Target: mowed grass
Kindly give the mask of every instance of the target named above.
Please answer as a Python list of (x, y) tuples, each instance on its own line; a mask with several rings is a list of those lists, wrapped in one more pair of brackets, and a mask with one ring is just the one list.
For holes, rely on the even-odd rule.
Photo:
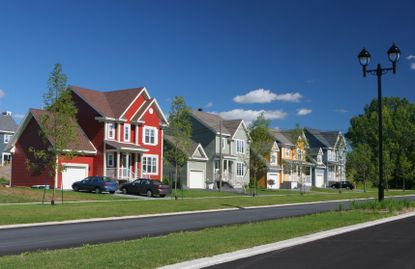
[[(133, 199), (129, 200), (93, 202), (83, 203), (74, 203), (58, 204), (54, 206), (47, 204), (43, 205), (39, 204), (29, 205), (4, 205), (0, 206), (0, 225), (15, 224), (82, 219), (125, 216), (188, 211), (228, 208), (239, 208), (255, 206), (296, 203), (305, 203), (317, 201), (326, 201), (343, 199), (374, 198), (373, 193), (362, 193), (351, 192), (347, 193), (328, 195), (324, 193), (310, 193), (302, 195), (298, 193), (294, 195), (278, 196), (261, 196), (253, 197), (249, 196), (221, 197), (216, 198), (175, 200), (167, 199), (137, 200)], [(409, 192), (390, 192), (385, 195), (390, 195), (409, 194)]]
[[(38, 189), (33, 189), (26, 187), (12, 187), (12, 188), (0, 186), (0, 203), (13, 203), (36, 202), (41, 202), (43, 197), (44, 190)], [(63, 201), (77, 201), (100, 200), (113, 200), (126, 199), (107, 194), (99, 194), (84, 192), (64, 191), (63, 196)], [(60, 203), (62, 195), (61, 190), (56, 190), (55, 195), (55, 201)], [(46, 190), (45, 195), (45, 201), (49, 202), (52, 197), (52, 190)]]
[(0, 268), (49, 268), (53, 269), (68, 268), (86, 268), (90, 269), (99, 268), (155, 268), (163, 265), (172, 264), (188, 260), (234, 251), (259, 245), (271, 243), (321, 231), (391, 216), (391, 212), (382, 212), (363, 210), (352, 210), (350, 211), (330, 212), (285, 219), (207, 229), (194, 232), (184, 232), (171, 234), (166, 236), (149, 238), (96, 245), (89, 245), (77, 248), (51, 251), (41, 251), (12, 256), (0, 257)]

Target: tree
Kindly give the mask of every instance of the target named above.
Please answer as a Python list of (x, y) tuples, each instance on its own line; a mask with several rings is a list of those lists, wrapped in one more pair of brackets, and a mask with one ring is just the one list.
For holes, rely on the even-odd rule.
[(305, 182), (303, 176), (305, 164), (305, 156), (307, 156), (308, 150), (308, 144), (303, 130), (297, 122), (295, 129), (291, 130), (291, 140), (297, 152), (296, 169), (300, 175), (300, 194), (304, 194), (305, 190)]
[[(407, 171), (413, 171), (415, 164), (415, 128), (415, 104), (411, 103), (406, 98), (390, 97), (385, 97), (382, 101), (383, 105), (382, 110), (384, 149), (383, 153), (384, 159), (384, 177), (388, 186), (396, 187), (411, 188), (415, 186), (414, 177), (413, 173)], [(376, 168), (378, 165), (378, 128), (377, 101), (375, 98), (371, 103), (366, 105), (363, 114), (355, 116), (350, 121), (351, 125), (348, 131), (347, 136), (351, 142), (353, 150), (359, 145), (366, 144), (369, 148), (371, 159), (371, 165)], [(372, 180), (377, 184), (377, 174)]]
[(188, 158), (187, 154), (188, 150), (191, 146), (191, 137), (192, 125), (190, 115), (190, 111), (188, 107), (185, 102), (184, 98), (180, 96), (176, 96), (171, 104), (169, 118), (169, 123), (170, 125), (168, 131), (174, 138), (175, 143), (173, 147), (167, 150), (164, 154), (167, 161), (175, 168), (174, 181), (175, 198), (177, 201), (177, 187), (178, 175), (179, 171), (187, 162)]
[(74, 155), (73, 151), (67, 150), (76, 143), (75, 130), (77, 109), (74, 104), (70, 91), (66, 90), (67, 86), (67, 79), (66, 75), (62, 73), (62, 65), (56, 64), (48, 79), (48, 90), (44, 96), (44, 109), (47, 111), (40, 116), (40, 135), (45, 146), (43, 149), (36, 149), (30, 146), (29, 151), (33, 155), (34, 162), (29, 158), (25, 161), (29, 169), (39, 169), (39, 163), (46, 165), (42, 169), (48, 168), (50, 177), (54, 178), (53, 189), (51, 204), (55, 205), (55, 191), (58, 174), (63, 171), (63, 167), (59, 162), (59, 158), (71, 159)]
[(367, 179), (371, 179), (374, 184), (375, 173), (376, 175), (376, 170), (374, 166), (371, 161), (372, 159), (372, 153), (369, 145), (365, 144), (360, 144), (354, 148), (347, 156), (347, 165), (346, 169), (347, 177), (352, 181), (358, 182), (362, 180), (364, 187), (364, 192), (366, 192), (367, 183)]
[(261, 113), (253, 123), (249, 126), (252, 142), (250, 145), (250, 170), (252, 174), (253, 178), (253, 196), (257, 195), (256, 194), (257, 180), (257, 176), (261, 171), (266, 171), (267, 167), (264, 159), (270, 158), (269, 157), (272, 145), (274, 139), (269, 131), (270, 120), (265, 119), (264, 113)]

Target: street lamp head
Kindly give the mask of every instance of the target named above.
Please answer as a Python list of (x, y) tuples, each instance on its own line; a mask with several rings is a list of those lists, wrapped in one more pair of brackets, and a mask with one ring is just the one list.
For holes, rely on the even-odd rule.
[(400, 50), (393, 42), (393, 44), (389, 49), (387, 52), (388, 57), (391, 62), (394, 63), (398, 62), (400, 58)]
[(370, 63), (371, 57), (370, 53), (369, 53), (364, 47), (361, 52), (358, 55), (359, 63), (364, 67), (365, 67)]

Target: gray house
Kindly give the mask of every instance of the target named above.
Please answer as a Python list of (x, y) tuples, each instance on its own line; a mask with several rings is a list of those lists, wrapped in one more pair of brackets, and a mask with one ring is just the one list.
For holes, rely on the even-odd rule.
[(312, 177), (313, 186), (320, 187), (328, 187), (333, 182), (346, 180), (345, 171), (346, 173), (346, 156), (347, 142), (343, 134), (339, 131), (322, 131), (309, 128), (304, 128), (305, 134), (309, 142), (310, 148), (309, 158), (314, 163)]
[(7, 145), (15, 133), (18, 127), (18, 126), (12, 117), (12, 116), (11, 112), (7, 111), (1, 114), (0, 119), (0, 148), (1, 156), (0, 165), (4, 165), (10, 163), (11, 159), (11, 157), (10, 153), (4, 151)]
[[(203, 189), (209, 187), (206, 183), (206, 166), (208, 159), (202, 145), (193, 141), (188, 149), (179, 149), (188, 156), (188, 160), (186, 166), (181, 169), (179, 176), (181, 183), (188, 188), (192, 188)], [(162, 173), (166, 176), (172, 181), (174, 178), (174, 167), (170, 164), (165, 161), (163, 165), (164, 172)], [(175, 146), (175, 137), (165, 134), (164, 137), (164, 149), (165, 151)]]
[(217, 187), (220, 180), (227, 182), (235, 188), (241, 188), (249, 183), (249, 157), (250, 139), (248, 129), (244, 121), (240, 119), (236, 120), (225, 120), (219, 116), (211, 113), (208, 113), (198, 110), (191, 111), (192, 127), (192, 137), (194, 141), (201, 144), (205, 151), (208, 158), (206, 166), (206, 181), (211, 183), (216, 182)]

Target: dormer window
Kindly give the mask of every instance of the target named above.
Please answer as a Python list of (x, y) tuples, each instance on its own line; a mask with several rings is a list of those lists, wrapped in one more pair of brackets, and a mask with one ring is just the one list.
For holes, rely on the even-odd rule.
[(299, 149), (297, 149), (297, 154), (298, 160), (302, 160), (302, 151), (299, 147)]
[(288, 157), (290, 156), (290, 146), (286, 146), (285, 149), (285, 156)]
[(110, 139), (114, 139), (115, 137), (115, 123), (107, 123), (107, 138)]
[(144, 133), (143, 138), (143, 144), (148, 145), (157, 145), (158, 143), (158, 132), (157, 128), (153, 127), (145, 126), (143, 130)]
[(236, 153), (240, 153), (241, 154), (245, 153), (245, 141), (243, 140), (238, 140), (240, 139), (236, 140), (235, 139), (236, 145)]
[(124, 142), (130, 142), (131, 130), (131, 125), (129, 124), (124, 124)]
[(320, 154), (318, 155), (317, 156), (317, 161), (320, 165), (322, 162), (322, 155)]

